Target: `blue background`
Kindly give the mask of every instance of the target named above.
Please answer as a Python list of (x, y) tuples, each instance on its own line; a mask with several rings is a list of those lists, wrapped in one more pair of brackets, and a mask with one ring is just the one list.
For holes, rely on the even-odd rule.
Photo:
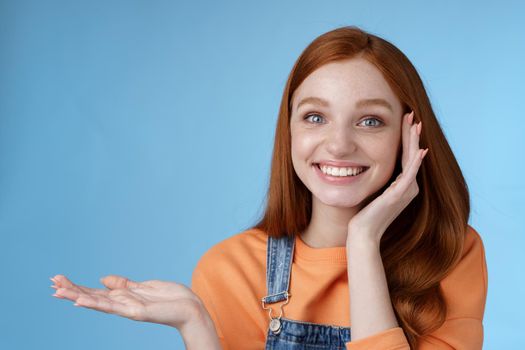
[(98, 278), (114, 272), (136, 280), (155, 279), (173, 280), (189, 285), (193, 268), (202, 254), (216, 243), (251, 226), (262, 211), (268, 179), (275, 124), (280, 98), (288, 73), (299, 54), (316, 36), (342, 25), (357, 25), (394, 43), (412, 60), (426, 85), (436, 113), (468, 181), (472, 198), (471, 224), (484, 239), (489, 271), (489, 291), (484, 323), (486, 349), (524, 349), (523, 326), (525, 283), (523, 279), (524, 213), (523, 159), (525, 122), (523, 107), (525, 72), (525, 7), (517, 1), (449, 1), (431, 2), (409, 1), (317, 1), (0, 1), (0, 9), (0, 284), (0, 349), (109, 349), (120, 346), (130, 349), (183, 349), (183, 340), (174, 328), (134, 321), (72, 306), (70, 302), (52, 298), (49, 277), (62, 272), (81, 285), (100, 286)]

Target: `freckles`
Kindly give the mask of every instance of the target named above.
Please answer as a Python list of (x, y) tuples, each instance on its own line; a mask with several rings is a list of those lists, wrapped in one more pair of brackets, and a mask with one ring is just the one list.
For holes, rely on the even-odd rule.
[(292, 151), (295, 150), (295, 153), (304, 154), (310, 152), (315, 146), (315, 138), (310, 136), (298, 133), (296, 133), (296, 134), (292, 136), (291, 142), (292, 146)]

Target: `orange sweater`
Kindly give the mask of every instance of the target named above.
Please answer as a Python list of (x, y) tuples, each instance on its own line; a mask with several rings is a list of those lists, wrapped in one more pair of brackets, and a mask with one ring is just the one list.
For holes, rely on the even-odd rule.
[[(192, 277), (192, 289), (202, 300), (214, 321), (223, 350), (246, 349), (264, 349), (269, 322), (268, 311), (262, 309), (261, 298), (266, 295), (266, 257), (267, 235), (258, 229), (250, 229), (222, 241), (207, 251), (197, 264)], [(295, 320), (350, 327), (349, 293), (345, 247), (337, 247), (316, 249), (308, 246), (297, 236), (290, 280), (290, 301), (284, 308), (283, 317)], [(449, 275), (440, 283), (448, 309), (445, 323), (431, 334), (421, 337), (418, 349), (481, 349), (483, 341), (483, 327), (482, 322), (486, 299), (488, 277), (483, 243), (478, 233), (470, 225), (466, 237), (462, 259)], [(396, 327), (346, 344), (346, 349), (410, 349), (402, 328)], [(271, 305), (276, 313), (279, 309), (278, 303)]]

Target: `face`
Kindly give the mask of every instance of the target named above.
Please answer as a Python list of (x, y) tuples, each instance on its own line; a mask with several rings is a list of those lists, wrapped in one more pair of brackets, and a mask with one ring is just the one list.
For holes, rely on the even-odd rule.
[(292, 160), (295, 171), (300, 179), (311, 192), (314, 200), (329, 206), (342, 207), (359, 207), (366, 199), (384, 186), (393, 174), (401, 141), (402, 105), (378, 69), (363, 58), (353, 58), (347, 60), (329, 63), (319, 68), (309, 75), (296, 90), (292, 98), (292, 114), (290, 119)]

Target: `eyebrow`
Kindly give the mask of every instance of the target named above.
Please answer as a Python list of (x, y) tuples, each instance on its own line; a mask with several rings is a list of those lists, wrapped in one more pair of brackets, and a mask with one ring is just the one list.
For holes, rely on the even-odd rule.
[[(382, 106), (388, 109), (393, 113), (393, 107), (389, 102), (384, 99), (380, 98), (373, 98), (369, 99), (363, 99), (356, 102), (356, 108), (360, 108), (370, 106), (377, 105)], [(321, 98), (317, 97), (306, 97), (299, 102), (296, 109), (297, 111), (301, 105), (309, 103), (312, 104), (316, 104), (325, 107), (329, 107), (329, 102)]]

